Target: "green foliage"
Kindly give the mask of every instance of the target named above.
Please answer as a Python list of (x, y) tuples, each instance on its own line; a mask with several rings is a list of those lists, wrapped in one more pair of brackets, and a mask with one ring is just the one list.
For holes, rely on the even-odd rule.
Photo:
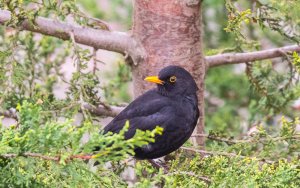
[(293, 52), (293, 56), (292, 54), (293, 58), (293, 59), (292, 63), (299, 74), (300, 70), (300, 58), (298, 53), (297, 52)]
[(259, 47), (259, 43), (253, 40), (249, 40), (242, 31), (242, 26), (244, 26), (248, 24), (253, 21), (254, 22), (256, 22), (256, 18), (254, 17), (252, 12), (251, 9), (242, 10), (240, 11), (234, 6), (232, 1), (230, 0), (226, 0), (225, 3), (226, 8), (228, 12), (228, 21), (227, 26), (223, 29), (227, 32), (228, 32), (233, 35), (236, 42), (236, 46), (234, 50), (243, 51), (244, 48), (248, 49), (255, 48), (257, 49)]
[[(235, 157), (213, 156), (211, 157), (202, 158), (196, 157), (183, 159), (176, 161), (172, 161), (170, 165), (177, 170), (165, 175), (161, 173), (154, 172), (144, 166), (140, 169), (137, 167), (140, 171), (136, 174), (142, 174), (142, 170), (149, 172), (150, 176), (142, 176), (139, 180), (139, 182), (136, 187), (152, 187), (156, 185), (162, 185), (166, 187), (245, 187), (297, 187), (300, 185), (299, 178), (299, 160), (294, 159), (290, 162), (281, 159), (277, 164), (262, 163), (256, 159)], [(181, 155), (182, 158), (187, 156)], [(205, 180), (206, 178), (210, 181), (209, 182)]]
[(234, 9), (230, 2), (231, 1), (227, 1), (226, 5), (229, 12), (229, 18), (227, 27), (223, 29), (227, 32), (230, 32), (234, 34), (235, 35), (237, 40), (245, 39), (245, 36), (240, 32), (242, 23), (248, 24), (250, 21), (250, 17), (248, 16), (252, 14), (252, 13), (250, 9), (244, 10), (246, 11), (241, 11), (241, 12)]
[(293, 69), (290, 64), (290, 72), (279, 72), (273, 69), (271, 62), (266, 61), (263, 63), (256, 63), (248, 66), (247, 71), (247, 75), (251, 84), (253, 88), (260, 97), (258, 104), (259, 108), (262, 108), (269, 111), (270, 115), (273, 115), (273, 112), (276, 113), (284, 111), (284, 108), (293, 100), (297, 99), (297, 95), (294, 94), (299, 90), (299, 86), (294, 82), (294, 76)]
[[(0, 132), (0, 183), (0, 187), (51, 187), (55, 186), (60, 187), (93, 187), (96, 185), (110, 187), (124, 185), (124, 182), (110, 169), (104, 168), (105, 162), (109, 162), (119, 161), (128, 157), (129, 154), (134, 154), (134, 147), (144, 145), (154, 141), (155, 134), (162, 134), (163, 129), (158, 127), (151, 131), (137, 131), (133, 138), (124, 141), (124, 133), (128, 130), (129, 124), (127, 121), (124, 129), (118, 134), (110, 135), (103, 135), (98, 133), (98, 128), (90, 122), (86, 121), (79, 126), (73, 125), (73, 120), (55, 121), (48, 119), (44, 116), (44, 112), (39, 104), (33, 104), (25, 101), (17, 108), (20, 114), (20, 118), (18, 124), (8, 128), (2, 126)], [(93, 159), (99, 162), (97, 172), (93, 171), (84, 160), (84, 157)], [(101, 148), (96, 153), (92, 150), (97, 146)], [(83, 138), (88, 135), (89, 139), (85, 142)]]
[(298, 43), (300, 39), (299, 26), (300, 20), (298, 11), (300, 7), (298, 2), (294, 0), (292, 1), (283, 0), (285, 1), (273, 0), (268, 0), (266, 1), (262, 1), (258, 3), (258, 20), (260, 25), (264, 27), (268, 27), (272, 30), (278, 32), (279, 34), (292, 41)]
[[(37, 41), (32, 33), (20, 32), (8, 34), (6, 30), (2, 30), (2, 35), (0, 37), (3, 42), (1, 48), (2, 53), (1, 57), (1, 70), (2, 72), (0, 80), (6, 80), (0, 84), (1, 94), (3, 97), (0, 103), (3, 108), (8, 108), (16, 106), (16, 102), (28, 97), (35, 99), (39, 97), (44, 98), (51, 98), (53, 95), (52, 88), (61, 74), (59, 67), (64, 61), (69, 52), (68, 51), (56, 52), (56, 48), (64, 47), (66, 45), (63, 44), (57, 39), (45, 36), (42, 37)], [(54, 58), (53, 54), (57, 54)]]
[[(269, 130), (267, 126), (260, 126), (252, 136), (245, 137), (241, 140), (215, 135), (207, 136), (211, 143), (207, 146), (206, 151), (202, 150), (192, 149), (186, 150), (185, 148), (175, 154), (173, 160), (168, 161), (169, 171), (167, 174), (163, 174), (162, 171), (157, 171), (144, 162), (137, 163), (136, 168), (138, 179), (137, 187), (151, 187), (161, 185), (167, 187), (300, 187), (300, 176), (298, 155), (299, 147), (299, 142), (300, 134), (295, 132), (295, 125), (298, 124), (298, 120), (293, 121), (289, 121), (282, 116), (281, 123), (281, 128), (277, 127), (273, 130)], [(288, 160), (285, 156), (289, 156)]]

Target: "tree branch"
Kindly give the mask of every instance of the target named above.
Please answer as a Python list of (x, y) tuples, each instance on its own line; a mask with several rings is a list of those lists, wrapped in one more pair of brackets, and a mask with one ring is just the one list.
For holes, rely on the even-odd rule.
[(86, 109), (91, 113), (98, 116), (105, 116), (114, 117), (118, 115), (125, 107), (117, 106), (103, 106), (103, 105), (95, 107), (91, 105), (87, 104), (85, 104), (84, 107)]
[[(70, 32), (74, 33), (74, 38), (77, 43), (93, 47), (96, 49), (103, 49), (118, 52), (123, 54), (128, 55), (133, 59), (134, 63), (136, 63), (147, 57), (144, 49), (140, 43), (126, 33), (101, 30), (99, 30), (81, 26), (41, 17), (36, 17), (34, 25), (30, 24), (27, 20), (23, 21), (18, 29), (31, 31), (59, 38), (65, 40), (70, 40)], [(285, 53), (295, 51), (300, 52), (300, 46), (296, 45), (292, 45), (283, 47), (253, 52), (237, 53), (231, 53), (215, 55), (206, 57), (205, 60), (209, 68), (223, 65), (243, 63), (259, 60), (274, 58), (284, 56)], [(4, 25), (8, 21), (11, 19), (11, 12), (4, 10), (0, 10), (0, 24)]]
[(260, 60), (275, 58), (284, 56), (286, 53), (296, 51), (296, 52), (300, 52), (300, 46), (298, 45), (292, 45), (288, 46), (277, 48), (252, 52), (238, 53), (229, 53), (210, 56), (205, 57), (206, 63), (209, 68), (218, 66), (232, 64), (245, 63)]
[(265, 162), (271, 164), (275, 162), (267, 159), (254, 157), (246, 156), (239, 155), (234, 153), (230, 153), (217, 151), (210, 151), (197, 149), (186, 147), (180, 147), (180, 149), (187, 151), (192, 151), (190, 152), (198, 153), (206, 155), (218, 155), (230, 157), (237, 157), (242, 159), (247, 158), (260, 161)]
[[(74, 33), (74, 38), (76, 42), (85, 45), (93, 47), (96, 49), (103, 49), (118, 52), (127, 55), (128, 53), (135, 63), (136, 63), (145, 57), (145, 53), (143, 47), (139, 43), (126, 33), (101, 30), (99, 30), (81, 26), (41, 17), (37, 17), (35, 20), (34, 25), (30, 24), (27, 19), (20, 24), (19, 29), (31, 31), (59, 38), (65, 40), (70, 40), (70, 33)], [(0, 10), (0, 24), (4, 25), (8, 21), (11, 19), (11, 15), (10, 11)]]
[(180, 171), (176, 171), (174, 172), (173, 172), (166, 174), (170, 176), (177, 175), (185, 175), (195, 177), (203, 181), (204, 181), (209, 184), (211, 183), (211, 179), (205, 176), (201, 176), (196, 174), (192, 172)]
[[(84, 105), (83, 103), (83, 108), (87, 110), (92, 114), (99, 116), (110, 117), (114, 117), (118, 115), (126, 106), (114, 106), (100, 105), (96, 107), (87, 103), (85, 103)], [(16, 109), (12, 108), (11, 109), (4, 111), (0, 111), (0, 116), (3, 116), (8, 118), (12, 118), (18, 120), (17, 112)]]
[[(48, 160), (55, 161), (59, 162), (61, 158), (60, 156), (54, 156), (56, 157), (43, 155), (39, 153), (33, 153), (27, 152), (19, 155), (17, 154), (1, 154), (0, 157), (5, 158), (15, 158), (19, 156), (27, 157), (38, 158), (45, 160)], [(94, 157), (91, 155), (72, 155), (65, 160), (67, 161), (77, 159), (88, 160), (86, 159), (91, 159)]]
[(300, 138), (300, 134), (296, 134), (289, 136), (278, 136), (262, 138), (251, 137), (247, 139), (241, 140), (237, 140), (220, 137), (212, 135), (206, 134), (195, 134), (191, 136), (194, 137), (204, 137), (208, 139), (220, 142), (224, 142), (228, 144), (229, 145), (245, 143), (254, 143), (252, 144), (258, 143), (262, 143), (264, 142), (269, 143), (270, 141), (275, 142), (277, 142), (289, 140), (299, 140)]

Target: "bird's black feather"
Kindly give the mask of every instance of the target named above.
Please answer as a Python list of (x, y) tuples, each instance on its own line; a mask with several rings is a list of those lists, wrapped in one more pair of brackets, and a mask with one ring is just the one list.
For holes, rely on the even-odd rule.
[[(159, 77), (164, 80), (165, 84), (154, 89), (148, 91), (136, 99), (131, 103), (117, 116), (104, 128), (104, 133), (110, 132), (117, 133), (122, 129), (128, 119), (130, 125), (129, 129), (125, 134), (125, 139), (132, 138), (137, 129), (144, 130), (153, 130), (157, 125), (164, 129), (162, 135), (157, 135), (154, 142), (140, 148), (135, 148), (135, 157), (141, 159), (151, 159), (161, 157), (174, 151), (180, 147), (191, 135), (197, 123), (199, 112), (197, 104), (196, 85), (192, 77), (187, 71), (180, 67), (175, 66), (171, 66), (162, 70)], [(173, 75), (178, 77), (177, 85), (173, 84), (167, 85), (167, 79)]]

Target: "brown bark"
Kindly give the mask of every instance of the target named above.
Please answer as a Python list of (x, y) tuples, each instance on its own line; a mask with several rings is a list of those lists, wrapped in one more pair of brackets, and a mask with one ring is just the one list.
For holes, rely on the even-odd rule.
[[(205, 64), (203, 59), (201, 35), (201, 2), (198, 0), (142, 0), (134, 0), (134, 14), (133, 37), (137, 40), (141, 42), (147, 54), (145, 59), (136, 66), (132, 66), (135, 97), (138, 96), (146, 90), (154, 86), (143, 81), (144, 78), (149, 75), (157, 75), (160, 69), (169, 65), (179, 65), (191, 72), (195, 79), (199, 88), (198, 97), (199, 101), (200, 117), (199, 122), (197, 126), (196, 133), (199, 134), (203, 133), (204, 123), (204, 99), (203, 95), (204, 91), (204, 86)], [(203, 138), (197, 138), (197, 143), (203, 146)]]

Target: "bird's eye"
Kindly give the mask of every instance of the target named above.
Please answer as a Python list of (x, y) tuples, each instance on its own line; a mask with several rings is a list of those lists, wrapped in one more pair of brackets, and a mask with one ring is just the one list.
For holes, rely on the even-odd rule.
[(176, 81), (176, 76), (171, 76), (169, 79), (169, 80), (171, 83), (175, 83)]

